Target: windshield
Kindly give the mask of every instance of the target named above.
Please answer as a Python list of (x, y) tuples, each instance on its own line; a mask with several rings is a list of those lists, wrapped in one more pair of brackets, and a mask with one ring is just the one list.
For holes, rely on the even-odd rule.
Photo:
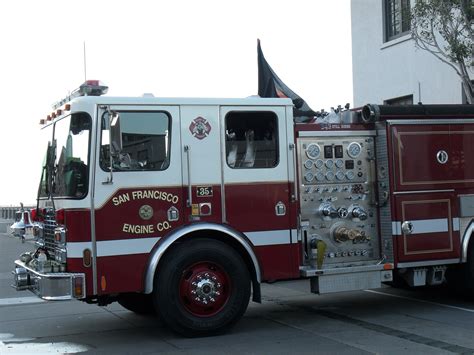
[(86, 196), (88, 189), (89, 161), (89, 153), (91, 122), (90, 116), (86, 113), (76, 113), (55, 122), (53, 128), (54, 134), (53, 141), (49, 143), (44, 162), (39, 191), (39, 197), (48, 197), (50, 194), (55, 197), (82, 198)]

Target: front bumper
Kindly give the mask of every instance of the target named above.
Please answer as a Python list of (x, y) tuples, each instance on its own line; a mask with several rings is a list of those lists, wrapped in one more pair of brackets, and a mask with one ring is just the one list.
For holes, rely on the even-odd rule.
[(86, 294), (85, 278), (85, 274), (81, 273), (41, 273), (28, 266), (20, 260), (15, 260), (15, 269), (12, 273), (14, 274), (14, 284), (12, 285), (17, 291), (24, 290), (29, 290), (41, 298), (47, 300), (61, 300), (80, 299), (85, 298)]

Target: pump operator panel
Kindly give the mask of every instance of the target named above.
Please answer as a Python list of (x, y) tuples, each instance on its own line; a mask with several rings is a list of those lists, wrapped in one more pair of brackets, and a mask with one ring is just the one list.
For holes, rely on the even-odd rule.
[(314, 260), (314, 248), (317, 241), (322, 241), (327, 245), (324, 254), (324, 264), (352, 263), (380, 258), (378, 241), (377, 210), (375, 204), (375, 169), (374, 136), (372, 132), (364, 131), (355, 136), (353, 132), (339, 132), (333, 136), (328, 136), (326, 132), (301, 132), (305, 136), (298, 138), (299, 179), (302, 225), (306, 226), (303, 236), (306, 263), (313, 264)]

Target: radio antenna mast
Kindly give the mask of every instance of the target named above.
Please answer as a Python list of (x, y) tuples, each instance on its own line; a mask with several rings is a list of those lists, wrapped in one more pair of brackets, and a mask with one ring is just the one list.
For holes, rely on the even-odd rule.
[(84, 75), (85, 79), (83, 80), (87, 81), (87, 77), (86, 64), (86, 44), (84, 40), (83, 45), (83, 54), (84, 70)]

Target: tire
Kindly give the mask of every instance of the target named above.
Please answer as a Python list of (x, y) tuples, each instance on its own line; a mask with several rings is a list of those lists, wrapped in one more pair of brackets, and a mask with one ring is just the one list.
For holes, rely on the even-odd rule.
[(467, 262), (465, 272), (465, 277), (466, 287), (470, 295), (474, 295), (474, 240), (470, 240), (469, 247), (467, 255)]
[(131, 293), (126, 293), (128, 294), (123, 294), (119, 296), (118, 303), (123, 307), (135, 313), (142, 315), (155, 315), (156, 313), (154, 306), (153, 298), (151, 294)]
[(249, 272), (242, 258), (236, 251), (226, 244), (220, 241), (209, 239), (195, 239), (178, 246), (166, 254), (155, 275), (154, 294), (155, 307), (166, 325), (179, 334), (190, 337), (213, 335), (227, 331), (242, 317), (248, 306), (250, 295), (250, 277)]

